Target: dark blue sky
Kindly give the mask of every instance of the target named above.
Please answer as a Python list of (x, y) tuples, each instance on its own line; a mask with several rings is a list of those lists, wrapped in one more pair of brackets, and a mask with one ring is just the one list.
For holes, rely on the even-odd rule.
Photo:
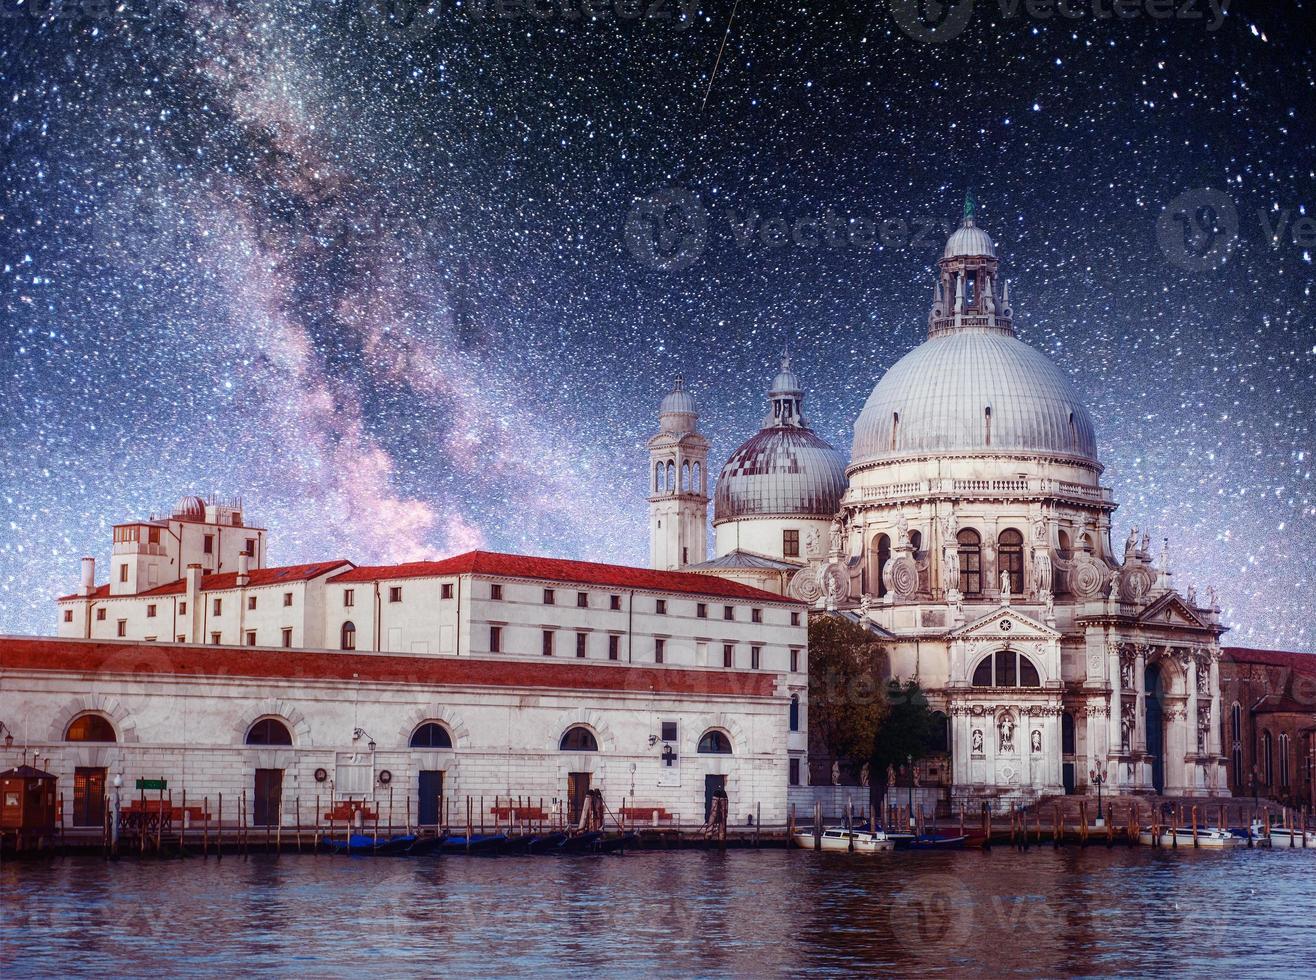
[[(66, 4), (35, 18), (13, 0), (0, 0), (0, 631), (52, 630), (50, 597), (73, 587), (81, 554), (108, 556), (110, 522), (166, 508), (184, 492), (244, 494), (249, 516), (273, 529), (273, 559), (399, 560), (476, 546), (639, 563), (645, 560), (644, 452), (659, 395), (680, 371), (699, 399), (716, 466), (757, 428), (779, 350), (789, 341), (817, 430), (843, 452), (866, 394), (888, 366), (921, 340), (941, 232), (917, 233), (958, 219), (966, 187), (977, 189), (980, 220), (997, 238), (1022, 337), (1057, 359), (1088, 401), (1117, 500), (1117, 535), (1134, 522), (1170, 539), (1178, 581), (1218, 586), (1238, 643), (1313, 649), (1314, 579), (1312, 246), (1293, 242), (1294, 223), (1313, 202), (1313, 74), (1305, 3), (1232, 14), (1221, 23), (1135, 16), (1036, 19), (980, 0), (959, 35), (932, 45), (908, 36), (885, 5), (740, 4), (706, 107), (700, 108), (732, 4), (706, 4), (678, 22), (605, 14), (590, 24), (560, 13), (474, 20), (448, 3), (398, 24), (406, 2), (129, 2), (118, 14)], [(657, 268), (626, 234), (627, 218), (662, 188), (704, 219), (702, 245), (675, 268)], [(776, 243), (763, 229), (829, 218), (891, 223), (880, 242)]]

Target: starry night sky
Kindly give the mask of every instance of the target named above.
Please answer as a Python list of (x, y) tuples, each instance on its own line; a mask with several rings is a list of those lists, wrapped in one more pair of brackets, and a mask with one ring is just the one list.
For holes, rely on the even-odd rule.
[[(733, 2), (700, 3), (674, 21), (604, 14), (590, 23), (539, 0), (540, 18), (409, 6), (406, 0), (56, 2), (0, 1), (0, 632), (53, 632), (52, 597), (75, 588), (81, 554), (107, 561), (112, 522), (164, 511), (183, 493), (243, 495), (249, 520), (272, 529), (271, 560), (401, 561), (479, 546), (630, 563), (646, 562), (645, 450), (660, 396), (681, 372), (699, 401), (715, 468), (759, 427), (779, 352), (787, 342), (808, 391), (805, 411), (821, 436), (847, 452), (854, 420), (880, 374), (924, 337), (934, 262), (971, 186), (1010, 280), (1019, 334), (1063, 366), (1092, 410), (1121, 540), (1132, 522), (1170, 540), (1177, 583), (1218, 586), (1234, 643), (1316, 649), (1312, 248), (1292, 241), (1292, 224), (1313, 204), (1314, 60), (1303, 42), (1309, 4), (1240, 5), (1212, 32), (1204, 20), (1099, 17), (1035, 18), (980, 0), (962, 33), (940, 44), (907, 37), (886, 5), (740, 2), (707, 104), (701, 108)], [(677, 213), (677, 231), (702, 228), (702, 248), (659, 264), (626, 230), (656, 192), (702, 209)], [(774, 242), (763, 221), (893, 221), (879, 241)], [(1167, 239), (1162, 213), (1181, 193), (1218, 192)]]

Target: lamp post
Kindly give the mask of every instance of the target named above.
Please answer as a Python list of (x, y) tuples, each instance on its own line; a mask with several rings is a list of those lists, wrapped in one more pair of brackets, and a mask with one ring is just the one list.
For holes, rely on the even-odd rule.
[(121, 796), (120, 792), (123, 782), (122, 773), (115, 773), (112, 782), (114, 790), (113, 807), (111, 827), (111, 837), (112, 853), (117, 856), (118, 850), (121, 803)]
[(912, 829), (916, 824), (913, 808), (913, 795), (914, 779), (913, 762), (912, 753), (907, 756), (908, 771), (910, 783), (909, 786), (909, 803), (908, 812), (909, 824)]
[(1104, 826), (1105, 819), (1102, 802), (1102, 787), (1107, 778), (1106, 771), (1104, 767), (1091, 769), (1089, 773), (1090, 782), (1097, 787), (1098, 799), (1098, 804), (1097, 825)]

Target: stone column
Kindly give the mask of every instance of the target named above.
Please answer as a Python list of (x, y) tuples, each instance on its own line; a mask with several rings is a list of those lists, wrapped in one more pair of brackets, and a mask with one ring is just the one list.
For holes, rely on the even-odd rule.
[(1175, 767), (1182, 767), (1182, 775), (1180, 781), (1191, 792), (1197, 791), (1197, 775), (1199, 769), (1196, 761), (1189, 762), (1189, 758), (1196, 760), (1198, 753), (1198, 698), (1195, 656), (1191, 650), (1186, 652), (1187, 664), (1185, 668), (1188, 689), (1187, 708), (1187, 716), (1185, 720), (1185, 757), (1175, 759)]
[(1134, 729), (1130, 739), (1130, 749), (1136, 751), (1147, 752), (1145, 719), (1146, 703), (1145, 678), (1146, 670), (1146, 647), (1139, 646), (1135, 648), (1134, 670), (1134, 689), (1136, 693), (1135, 722)]
[(1207, 738), (1207, 748), (1212, 755), (1217, 756), (1222, 755), (1221, 735), (1222, 707), (1219, 674), (1219, 649), (1208, 650), (1210, 695), (1211, 701), (1211, 725)]
[[(1109, 754), (1119, 754), (1122, 750), (1121, 742), (1122, 676), (1120, 667), (1121, 645), (1113, 641), (1108, 647), (1109, 653), (1107, 667), (1111, 691), (1109, 704), (1108, 731)], [(1094, 754), (1094, 760), (1098, 759)]]

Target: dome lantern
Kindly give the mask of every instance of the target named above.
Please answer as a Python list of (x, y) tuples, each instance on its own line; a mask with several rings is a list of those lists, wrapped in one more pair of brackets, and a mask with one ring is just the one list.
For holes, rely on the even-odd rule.
[(962, 329), (984, 329), (1013, 336), (1014, 331), (1007, 287), (1003, 290), (998, 285), (998, 263), (994, 243), (989, 234), (976, 224), (974, 199), (971, 194), (966, 199), (963, 222), (948, 238), (939, 266), (939, 275), (928, 320), (928, 337), (934, 337)]

